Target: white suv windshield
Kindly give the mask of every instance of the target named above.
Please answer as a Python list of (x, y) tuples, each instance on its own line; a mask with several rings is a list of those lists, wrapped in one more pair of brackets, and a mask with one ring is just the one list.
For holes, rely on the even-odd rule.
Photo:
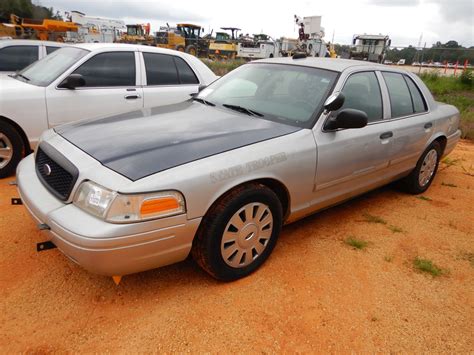
[(89, 51), (83, 49), (71, 47), (66, 47), (55, 51), (51, 54), (32, 64), (14, 76), (19, 80), (22, 80), (34, 85), (41, 86), (47, 86), (72, 65), (80, 59), (89, 53)]
[(209, 87), (201, 92), (198, 98), (206, 101), (211, 104), (220, 105), (224, 107), (245, 113), (253, 114), (262, 118), (302, 127), (311, 127), (315, 119), (315, 113), (319, 112), (337, 77), (337, 73), (327, 70), (296, 65), (257, 63), (242, 66), (217, 81)]

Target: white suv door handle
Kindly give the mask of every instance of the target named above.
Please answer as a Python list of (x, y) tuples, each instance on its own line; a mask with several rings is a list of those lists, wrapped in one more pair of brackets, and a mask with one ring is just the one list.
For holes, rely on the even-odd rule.
[(123, 97), (127, 100), (133, 100), (141, 98), (141, 96), (140, 95), (135, 93), (136, 94), (128, 94)]

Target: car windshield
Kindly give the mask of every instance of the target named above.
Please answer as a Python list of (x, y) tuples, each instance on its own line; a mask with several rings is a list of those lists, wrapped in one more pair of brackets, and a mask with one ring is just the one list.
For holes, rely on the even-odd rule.
[(309, 67), (281, 64), (255, 63), (242, 66), (229, 73), (201, 92), (198, 97), (208, 103), (222, 106), (246, 114), (301, 127), (312, 127), (315, 119), (314, 112), (319, 112), (335, 81), (338, 74), (332, 71)]
[(67, 70), (70, 66), (89, 53), (89, 51), (83, 49), (71, 47), (65, 47), (55, 51), (42, 59), (32, 64), (15, 75), (18, 80), (22, 80), (34, 85), (41, 86), (46, 86), (53, 82), (56, 78)]

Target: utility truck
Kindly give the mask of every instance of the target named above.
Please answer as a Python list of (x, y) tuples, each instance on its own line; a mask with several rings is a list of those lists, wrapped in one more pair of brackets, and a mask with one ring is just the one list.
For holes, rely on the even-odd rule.
[(379, 63), (383, 63), (385, 58), (386, 50), (391, 46), (391, 41), (388, 35), (384, 35), (356, 34), (353, 38), (353, 46), (350, 51), (350, 59), (362, 60)]

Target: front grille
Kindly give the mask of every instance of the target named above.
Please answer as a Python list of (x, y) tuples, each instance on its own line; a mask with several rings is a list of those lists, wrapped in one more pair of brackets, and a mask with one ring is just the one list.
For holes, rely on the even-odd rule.
[(58, 198), (64, 201), (67, 200), (73, 188), (78, 176), (78, 171), (76, 167), (53, 148), (51, 146), (42, 144), (38, 149), (36, 156), (36, 172), (45, 187)]

